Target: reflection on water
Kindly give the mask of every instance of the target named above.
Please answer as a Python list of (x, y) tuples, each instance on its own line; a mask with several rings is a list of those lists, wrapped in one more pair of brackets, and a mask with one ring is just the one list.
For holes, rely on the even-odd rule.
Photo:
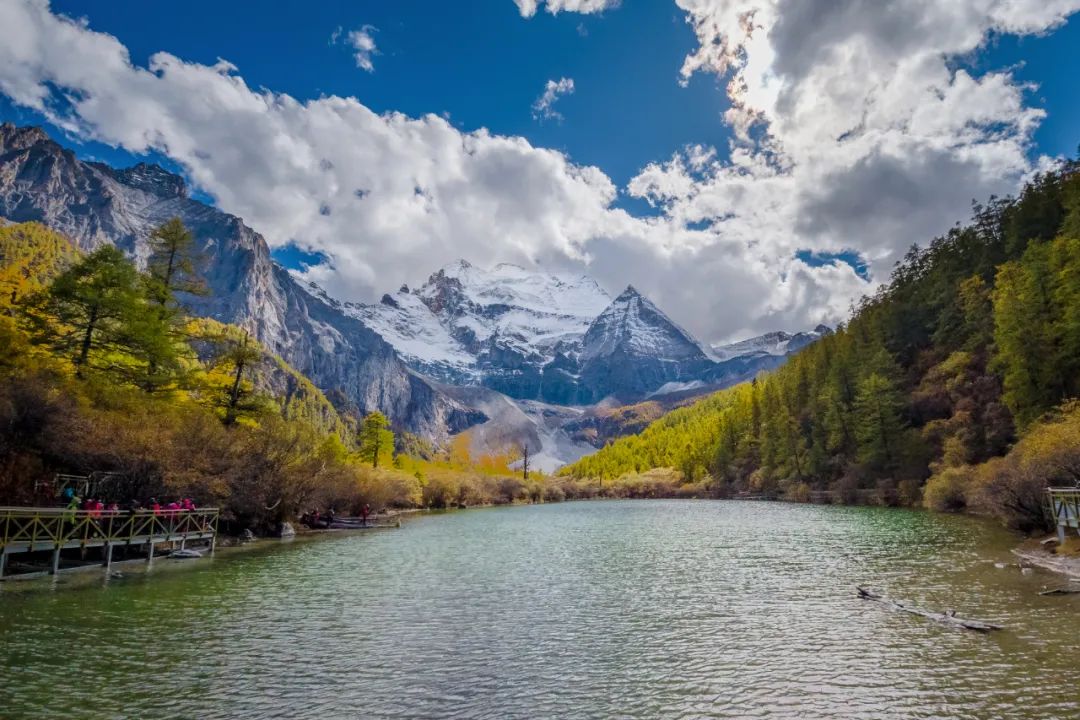
[[(0, 585), (0, 716), (7, 718), (394, 718), (821, 717), (1071, 718), (1080, 716), (1080, 596), (1039, 597), (1036, 592), (1056, 578), (994, 568), (993, 561), (1009, 562), (1010, 537), (981, 521), (904, 511), (708, 501), (617, 501), (480, 510), (417, 518), (398, 531), (338, 537), (233, 554), (180, 569), (158, 565), (153, 572), (61, 591), (24, 583)], [(992, 636), (950, 629), (855, 598), (855, 583), (864, 583), (930, 609), (951, 609), (1008, 626)]]

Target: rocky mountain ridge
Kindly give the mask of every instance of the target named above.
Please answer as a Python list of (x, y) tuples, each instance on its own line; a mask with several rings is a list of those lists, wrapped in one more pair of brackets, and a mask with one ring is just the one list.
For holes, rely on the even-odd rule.
[(431, 382), (406, 366), (388, 343), (362, 323), (298, 284), (286, 270), (272, 261), (266, 241), (239, 218), (188, 197), (183, 179), (156, 166), (142, 164), (123, 170), (80, 160), (37, 127), (18, 127), (6, 123), (0, 126), (0, 215), (16, 222), (36, 220), (70, 237), (82, 250), (92, 250), (106, 243), (114, 244), (141, 261), (147, 254), (145, 239), (152, 229), (172, 217), (180, 217), (194, 235), (203, 261), (201, 270), (211, 292), (204, 297), (184, 298), (192, 313), (245, 327), (265, 346), (301, 371), (338, 403), (364, 412), (380, 408), (401, 428), (439, 440), (484, 419), (483, 415), (446, 396)]
[(381, 335), (415, 371), (448, 384), (485, 386), (519, 400), (567, 406), (588, 406), (602, 401), (630, 403), (660, 395), (697, 392), (729, 385), (779, 364), (785, 356), (831, 331), (826, 326), (794, 334), (776, 332), (724, 346), (706, 347), (631, 285), (614, 300), (589, 276), (567, 277), (502, 263), (487, 271), (461, 259), (433, 273), (422, 287), (410, 290), (406, 285), (372, 305), (345, 303), (344, 310)]

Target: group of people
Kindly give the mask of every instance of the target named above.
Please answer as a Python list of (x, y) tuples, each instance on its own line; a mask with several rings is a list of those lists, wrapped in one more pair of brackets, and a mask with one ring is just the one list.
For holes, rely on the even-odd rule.
[(73, 494), (67, 505), (67, 509), (72, 511), (81, 510), (87, 512), (90, 517), (101, 517), (104, 515), (119, 515), (120, 509), (117, 503), (113, 502), (107, 506), (99, 499), (88, 498), (83, 500)]
[[(66, 501), (66, 509), (73, 512), (81, 510), (88, 513), (91, 517), (114, 516), (121, 514), (121, 509), (117, 502), (112, 502), (107, 505), (101, 499), (89, 498), (83, 499), (76, 495), (73, 488), (69, 486), (63, 490), (61, 497)], [(148, 511), (158, 516), (172, 517), (181, 513), (195, 511), (197, 507), (191, 498), (184, 498), (162, 505), (157, 498), (151, 498), (147, 506), (137, 501), (131, 503), (124, 509), (131, 514)]]
[(195, 504), (191, 498), (184, 498), (179, 501), (172, 501), (163, 506), (160, 503), (156, 498), (151, 498), (150, 503), (150, 510), (156, 515), (174, 516), (183, 512), (188, 512), (196, 510)]

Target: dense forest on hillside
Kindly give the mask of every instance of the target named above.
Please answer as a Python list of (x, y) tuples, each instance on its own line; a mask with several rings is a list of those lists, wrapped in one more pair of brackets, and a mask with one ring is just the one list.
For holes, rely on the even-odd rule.
[(1072, 163), (1034, 179), (1018, 196), (974, 206), (973, 222), (932, 241), (927, 248), (912, 247), (887, 284), (856, 307), (848, 325), (797, 354), (780, 369), (666, 415), (638, 435), (618, 440), (562, 471), (567, 476), (604, 482), (659, 468), (678, 470), (684, 483), (700, 484), (719, 497), (745, 492), (806, 500), (820, 495), (837, 502), (869, 501), (991, 513), (1018, 529), (1033, 530), (1046, 524), (1043, 487), (1080, 481), (1080, 406), (1069, 400), (1080, 394), (1080, 164)]
[(527, 480), (508, 466), (518, 457), (512, 452), (474, 458), (467, 433), (440, 451), (416, 437), (394, 432), (379, 412), (360, 419), (341, 412), (305, 377), (236, 327), (186, 314), (182, 297), (206, 292), (188, 232), (177, 219), (159, 228), (148, 242), (152, 252), (142, 272), (111, 245), (84, 256), (67, 239), (36, 223), (0, 226), (0, 504), (52, 504), (56, 499), (52, 480), (56, 473), (110, 473), (110, 482), (100, 486), (98, 499), (125, 503), (157, 497), (193, 497), (199, 504), (222, 506), (227, 527), (272, 529), (310, 508), (334, 508), (339, 513), (355, 512), (366, 503), (375, 508), (467, 505), (578, 497), (574, 482), (532, 474)]

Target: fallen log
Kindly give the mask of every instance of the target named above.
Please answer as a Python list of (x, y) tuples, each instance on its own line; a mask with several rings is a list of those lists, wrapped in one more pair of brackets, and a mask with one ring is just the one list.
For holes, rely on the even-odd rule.
[(859, 596), (864, 599), (879, 602), (897, 610), (921, 616), (941, 623), (979, 632), (986, 632), (1003, 629), (1002, 626), (978, 620), (962, 618), (955, 615), (954, 611), (950, 610), (943, 613), (931, 612), (908, 606), (903, 603), (889, 599), (866, 588), (856, 586)]
[(1068, 594), (1075, 594), (1080, 593), (1080, 587), (1060, 587), (1058, 588), (1049, 589), (1039, 592), (1039, 596), (1065, 595)]

